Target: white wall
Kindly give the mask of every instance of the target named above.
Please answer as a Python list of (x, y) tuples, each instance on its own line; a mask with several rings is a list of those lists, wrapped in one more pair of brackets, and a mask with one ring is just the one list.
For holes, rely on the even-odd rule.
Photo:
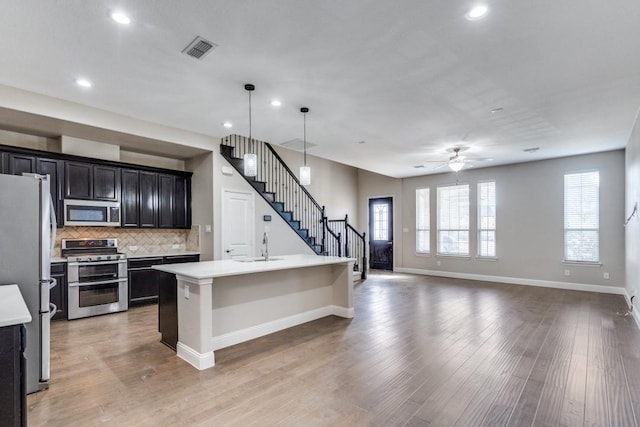
[(205, 261), (214, 260), (213, 237), (212, 231), (207, 231), (207, 225), (212, 227), (213, 223), (214, 200), (213, 193), (213, 163), (214, 153), (208, 153), (191, 159), (186, 162), (185, 166), (187, 170), (193, 172), (192, 181), (192, 224), (200, 226), (199, 242), (200, 246), (200, 260)]
[[(625, 219), (631, 214), (636, 203), (637, 203), (640, 210), (640, 119), (637, 119), (626, 149), (625, 169), (626, 175)], [(625, 228), (625, 232), (626, 252), (625, 256), (626, 272), (626, 288), (629, 296), (637, 296), (640, 291), (640, 211), (635, 217), (631, 219)], [(640, 304), (640, 301), (635, 300), (636, 305)]]
[[(214, 148), (213, 159), (213, 219), (214, 223), (212, 240), (213, 246), (214, 260), (222, 259), (223, 251), (221, 239), (221, 232), (223, 225), (221, 220), (222, 210), (223, 190), (231, 190), (254, 193), (255, 200), (255, 239), (254, 256), (260, 256), (262, 247), (261, 243), (265, 225), (270, 227), (269, 251), (271, 256), (294, 254), (310, 254), (314, 253), (305, 242), (250, 185), (234, 168), (232, 175), (222, 175), (222, 166), (232, 166), (221, 156), (219, 144)], [(263, 215), (271, 215), (273, 221), (263, 222)]]
[[(311, 169), (311, 184), (305, 188), (321, 206), (325, 206), (328, 219), (342, 219), (348, 214), (350, 224), (360, 231), (364, 231), (358, 222), (358, 169), (353, 167), (307, 154), (307, 164)], [(303, 153), (293, 150), (278, 146), (272, 146), (295, 175), (299, 178), (299, 169), (303, 162)]]

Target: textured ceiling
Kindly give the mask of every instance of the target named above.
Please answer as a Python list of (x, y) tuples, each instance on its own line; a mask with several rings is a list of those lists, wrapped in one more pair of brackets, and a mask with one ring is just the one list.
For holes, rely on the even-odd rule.
[[(493, 158), (474, 165), (485, 166), (624, 148), (640, 104), (640, 4), (637, 0), (487, 1), (491, 11), (485, 19), (470, 22), (463, 17), (471, 3), (466, 1), (264, 0), (135, 0), (3, 0), (0, 4), (0, 83), (149, 121), (214, 136), (232, 133), (248, 134), (248, 99), (242, 84), (254, 82), (252, 135), (277, 145), (303, 136), (301, 106), (308, 106), (307, 139), (315, 145), (309, 153), (398, 178), (428, 173), (451, 155), (446, 149), (462, 145), (468, 158)], [(201, 62), (180, 51), (198, 35), (220, 45)], [(119, 26), (106, 13), (116, 8), (127, 11), (134, 20), (130, 26)], [(95, 86), (88, 91), (73, 84), (79, 75), (91, 79)], [(268, 104), (277, 96), (284, 104), (277, 109)], [(226, 120), (235, 124), (230, 131), (221, 126)], [(522, 152), (530, 147), (541, 147), (535, 154)]]

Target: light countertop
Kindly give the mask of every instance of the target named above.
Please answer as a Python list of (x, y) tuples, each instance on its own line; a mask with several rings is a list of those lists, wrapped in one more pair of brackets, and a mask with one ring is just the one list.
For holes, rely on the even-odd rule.
[(13, 284), (11, 285), (4, 285), (0, 286), (0, 327), (10, 326), (30, 322), (32, 318), (21, 294), (18, 285)]
[[(155, 253), (143, 252), (138, 252), (131, 254), (126, 254), (128, 259), (142, 258), (155, 257), (162, 257), (181, 256), (196, 255), (200, 255), (200, 252), (196, 251), (170, 251), (168, 252)], [(51, 257), (51, 263), (66, 263), (67, 259), (63, 257)]]
[(143, 252), (127, 253), (127, 259), (138, 258), (157, 257), (161, 257), (168, 256), (166, 257), (175, 256), (200, 255), (200, 252), (194, 251), (168, 251), (170, 252), (153, 253)]
[(209, 261), (193, 263), (175, 264), (169, 264), (153, 266), (154, 269), (182, 276), (198, 279), (204, 279), (247, 274), (308, 267), (355, 262), (355, 258), (321, 256), (315, 255), (307, 255), (299, 254), (295, 255), (272, 256), (270, 261), (255, 261), (263, 258), (252, 258), (242, 259)]

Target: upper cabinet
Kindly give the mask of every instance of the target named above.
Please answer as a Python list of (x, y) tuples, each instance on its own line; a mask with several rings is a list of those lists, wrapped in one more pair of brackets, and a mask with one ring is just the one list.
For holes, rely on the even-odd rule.
[(108, 201), (118, 201), (120, 197), (120, 172), (119, 168), (99, 165), (95, 165), (87, 163), (66, 161), (65, 164), (65, 191), (64, 198), (73, 199), (95, 200)]
[(111, 201), (121, 201), (121, 226), (133, 228), (191, 228), (191, 173), (108, 162), (65, 155), (11, 147), (0, 146), (0, 173), (10, 174), (35, 173), (50, 176), (50, 189), (59, 228), (63, 226), (63, 199)]
[(61, 190), (62, 186), (62, 173), (65, 161), (18, 153), (1, 153), (2, 164), (1, 167), (3, 173), (15, 175), (21, 175), (24, 173), (34, 173), (50, 176), (50, 192), (58, 227), (63, 227)]

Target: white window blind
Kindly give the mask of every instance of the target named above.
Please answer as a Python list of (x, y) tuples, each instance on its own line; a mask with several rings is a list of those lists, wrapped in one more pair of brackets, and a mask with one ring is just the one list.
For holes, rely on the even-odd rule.
[(478, 256), (485, 257), (496, 257), (496, 188), (495, 181), (478, 182)]
[(439, 254), (456, 255), (469, 255), (469, 185), (461, 185), (438, 187), (437, 192), (438, 219), (437, 244), (437, 250)]
[(565, 174), (564, 179), (564, 257), (566, 261), (589, 262), (599, 262), (599, 172), (594, 170), (589, 172)]
[(416, 189), (416, 252), (421, 253), (430, 253), (430, 194), (429, 188), (422, 188), (420, 189)]

